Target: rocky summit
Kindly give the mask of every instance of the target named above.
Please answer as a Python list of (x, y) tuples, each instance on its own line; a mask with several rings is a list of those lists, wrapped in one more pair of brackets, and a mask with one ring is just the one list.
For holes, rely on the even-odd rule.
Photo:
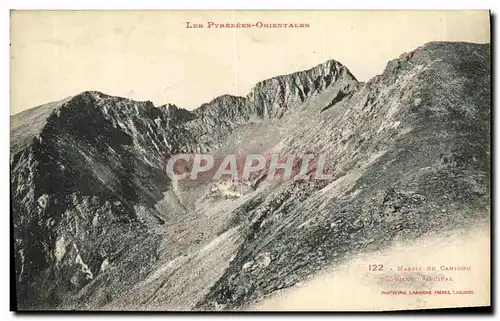
[[(490, 221), (491, 127), (490, 44), (432, 42), (389, 62), (382, 74), (365, 83), (358, 82), (346, 67), (333, 59), (306, 71), (276, 77), (257, 83), (246, 97), (220, 96), (192, 111), (169, 104), (160, 106), (90, 91), (11, 116), (11, 204), (12, 244), (15, 266), (12, 276), (17, 292), (18, 310), (241, 310), (280, 289), (290, 287), (327, 267), (336, 266), (356, 254), (386, 248), (398, 240), (411, 241), (423, 235)], [(267, 181), (256, 177), (252, 183), (207, 181), (186, 185), (170, 180), (165, 170), (165, 159), (177, 153), (263, 153), (272, 151), (284, 154), (327, 154), (335, 170), (333, 180), (297, 180)]]

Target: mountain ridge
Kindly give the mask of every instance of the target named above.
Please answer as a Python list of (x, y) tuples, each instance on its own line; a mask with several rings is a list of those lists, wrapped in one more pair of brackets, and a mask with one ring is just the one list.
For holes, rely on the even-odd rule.
[[(355, 252), (374, 250), (388, 245), (398, 237), (411, 239), (444, 226), (471, 224), (477, 220), (488, 220), (490, 124), (490, 45), (438, 42), (424, 45), (389, 62), (383, 73), (361, 84), (339, 63), (331, 62), (309, 73), (284, 75), (265, 80), (245, 97), (226, 95), (217, 97), (196, 112), (184, 110), (170, 104), (155, 107), (152, 102), (137, 102), (96, 92), (85, 92), (62, 102), (64, 108), (48, 104), (26, 111), (25, 118), (11, 117), (11, 182), (18, 305), (23, 309), (104, 309), (201, 310), (238, 309), (275, 291), (290, 286), (327, 266), (338, 264)], [(213, 152), (222, 149), (230, 152), (239, 147), (244, 151), (299, 153), (327, 153), (335, 169), (334, 181), (289, 182), (269, 183), (255, 180), (250, 187), (237, 183), (228, 186), (208, 182), (189, 188), (169, 180), (164, 169), (165, 157), (180, 152)]]
[[(9, 116), (12, 117), (45, 106), (49, 104), (57, 104), (59, 103), (81, 95), (94, 94), (102, 96), (113, 97), (120, 99), (127, 99), (132, 101), (141, 102), (146, 102), (150, 100), (135, 100), (127, 97), (121, 96), (116, 96), (109, 94), (103, 92), (98, 90), (86, 90), (59, 100), (57, 100), (33, 107), (19, 112)], [(324, 62), (320, 63), (313, 67), (306, 69), (280, 75), (274, 76), (258, 82), (251, 88), (249, 92), (251, 92), (254, 87), (260, 84), (265, 82), (270, 81), (276, 78), (290, 76), (296, 74), (300, 74), (310, 72), (316, 69), (331, 65), (333, 61), (334, 62), (340, 63), (333, 59), (329, 59)], [(220, 98), (225, 96), (229, 96), (235, 98), (243, 98), (246, 96), (241, 96), (230, 94), (223, 94), (213, 98), (209, 101), (200, 105), (193, 109), (188, 109), (180, 107), (173, 103), (167, 102), (154, 107), (173, 106), (179, 109), (192, 112), (199, 109), (203, 106), (211, 103)], [(352, 74), (349, 70), (349, 74), (353, 75)]]

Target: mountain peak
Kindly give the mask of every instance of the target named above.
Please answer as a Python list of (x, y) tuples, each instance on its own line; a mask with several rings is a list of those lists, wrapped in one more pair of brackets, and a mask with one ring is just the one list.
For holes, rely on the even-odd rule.
[[(361, 86), (343, 65), (332, 59), (305, 71), (279, 76), (258, 83), (245, 98), (223, 94), (193, 112), (168, 104), (156, 108), (151, 102), (139, 102), (90, 90), (61, 101), (40, 106), (11, 117), (11, 201), (17, 302), (19, 309), (110, 310), (238, 310), (286, 288), (294, 286), (326, 268), (338, 266), (359, 253), (380, 250), (399, 240), (412, 241), (426, 234), (467, 227), (490, 220), (491, 93), (490, 48), (481, 45), (433, 43), (391, 61), (383, 74)], [(262, 176), (249, 184), (191, 181), (195, 185), (172, 180), (166, 172), (166, 158), (178, 153), (205, 153), (218, 154), (271, 152), (297, 156), (311, 153), (327, 156), (325, 169), (331, 168), (331, 179), (281, 180), (275, 185)]]

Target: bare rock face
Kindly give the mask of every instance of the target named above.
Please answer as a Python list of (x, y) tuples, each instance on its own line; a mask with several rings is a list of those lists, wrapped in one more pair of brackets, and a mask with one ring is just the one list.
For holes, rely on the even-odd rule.
[(307, 98), (316, 96), (330, 86), (338, 86), (340, 91), (346, 94), (354, 91), (357, 82), (355, 78), (349, 71), (349, 70), (334, 60), (330, 60), (309, 70), (289, 75), (275, 77), (258, 83), (251, 91), (247, 97), (248, 103), (251, 107), (260, 116), (266, 119), (271, 118), (281, 118), (288, 110), (298, 108)]
[(342, 95), (346, 95), (354, 91), (358, 82), (349, 70), (334, 60), (330, 60), (311, 69), (293, 74), (275, 77), (258, 83), (245, 98), (228, 95), (221, 96), (193, 111), (199, 117), (185, 125), (187, 130), (197, 136), (198, 140), (208, 151), (218, 147), (237, 127), (244, 127), (250, 123), (258, 123), (272, 119), (280, 119), (289, 111), (293, 111), (299, 108), (307, 99), (312, 99), (328, 88), (333, 88)]
[[(435, 43), (430, 43), (389, 62), (383, 73), (366, 83), (359, 83), (344, 66), (332, 60), (309, 70), (268, 79), (257, 84), (246, 97), (221, 96), (191, 112), (170, 104), (158, 107), (149, 102), (139, 102), (89, 91), (62, 101), (37, 107), (11, 117), (11, 176), (13, 237), (18, 308), (25, 309), (233, 310), (241, 308), (277, 290), (294, 285), (322, 268), (341, 263), (356, 252), (382, 249), (397, 239), (412, 239), (429, 232), (490, 219), (490, 46), (465, 43)], [(266, 182), (256, 178), (250, 186), (204, 184), (184, 192), (165, 175), (165, 159), (178, 152), (266, 152), (277, 149), (284, 154), (326, 153), (334, 169), (334, 180)]]

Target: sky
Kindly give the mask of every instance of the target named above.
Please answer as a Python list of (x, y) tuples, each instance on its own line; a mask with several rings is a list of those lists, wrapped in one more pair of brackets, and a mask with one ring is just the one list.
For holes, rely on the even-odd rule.
[[(344, 64), (359, 81), (366, 81), (383, 71), (387, 62), (430, 41), (463, 41), (488, 44), (490, 38), (489, 11), (231, 11), (11, 11), (11, 114), (50, 102), (60, 100), (86, 90), (96, 90), (109, 94), (143, 101), (148, 100), (157, 105), (172, 103), (183, 108), (194, 109), (220, 95), (227, 94), (245, 96), (255, 83), (268, 78), (311, 68), (329, 59), (334, 59)], [(208, 23), (259, 23), (286, 23), (309, 24), (309, 28), (264, 28), (234, 29), (207, 28)], [(205, 28), (186, 28), (187, 24), (203, 24)]]

